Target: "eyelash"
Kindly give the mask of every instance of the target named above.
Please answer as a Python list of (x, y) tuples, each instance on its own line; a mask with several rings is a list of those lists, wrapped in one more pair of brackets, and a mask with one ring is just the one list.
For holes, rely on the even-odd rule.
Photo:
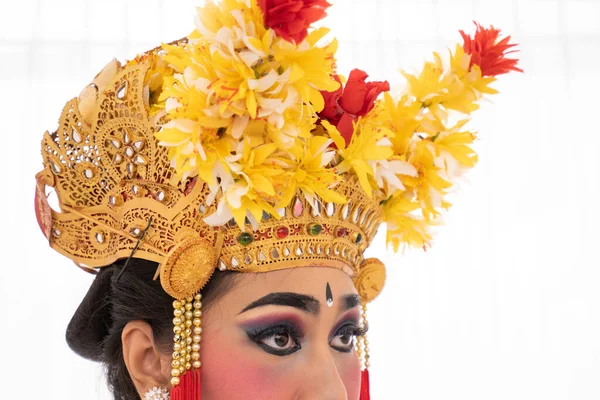
[[(368, 330), (368, 325), (357, 326), (353, 323), (349, 323), (344, 325), (339, 328), (333, 338), (340, 336), (347, 335), (351, 335), (355, 339), (363, 337), (367, 334)], [(345, 348), (341, 348), (333, 346), (331, 347), (336, 350), (343, 353), (350, 353), (354, 347), (354, 339), (349, 346)]]
[[(287, 323), (277, 323), (279, 324), (263, 328), (252, 329), (246, 332), (250, 339), (260, 347), (267, 353), (279, 356), (284, 356), (292, 354), (301, 348), (300, 339), (304, 336), (302, 331), (298, 327), (293, 324)], [(261, 342), (265, 340), (273, 337), (277, 335), (289, 335), (290, 339), (295, 343), (295, 347), (285, 350), (278, 350)]]
[[(250, 329), (246, 333), (250, 339), (267, 353), (279, 356), (286, 356), (292, 354), (301, 349), (300, 341), (304, 336), (303, 332), (294, 324), (286, 323), (279, 323), (279, 324), (263, 328)], [(368, 330), (368, 325), (357, 326), (353, 323), (349, 323), (340, 327), (334, 336), (335, 337), (342, 335), (350, 335), (356, 338), (365, 336)], [(265, 340), (277, 335), (288, 335), (290, 339), (295, 343), (295, 346), (289, 349), (282, 350), (278, 350), (264, 343)], [(344, 353), (348, 353), (352, 351), (354, 343), (347, 348), (331, 347), (335, 350)]]

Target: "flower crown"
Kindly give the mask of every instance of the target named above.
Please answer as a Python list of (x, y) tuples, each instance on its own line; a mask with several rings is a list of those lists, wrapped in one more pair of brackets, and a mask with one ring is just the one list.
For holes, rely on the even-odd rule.
[(505, 57), (510, 37), (499, 40), (499, 31), (478, 26), (474, 38), (461, 31), (465, 44), (456, 46), (446, 67), (437, 53), (433, 62), (427, 62), (420, 75), (405, 74), (407, 91), (393, 98), (388, 82), (367, 82), (368, 75), (360, 70), (352, 70), (346, 83), (336, 71), (335, 56), (337, 41), (323, 41), (329, 31), (325, 28), (311, 29), (310, 24), (323, 17), (329, 4), (323, 0), (280, 2), (227, 0), (198, 9), (195, 30), (184, 44), (163, 47), (165, 53), (155, 65), (164, 80), (152, 111), (167, 120), (156, 134), (159, 145), (168, 147), (171, 163), (181, 180), (197, 176), (210, 186), (211, 195), (218, 203), (218, 211), (204, 220), (212, 226), (223, 225), (233, 218), (241, 228), (248, 217), (255, 225), (265, 216), (278, 216), (277, 210), (288, 206), (298, 191), (314, 206), (324, 202), (343, 204), (349, 200), (335, 190), (343, 173), (355, 176), (366, 195), (380, 199), (387, 230), (387, 240), (396, 250), (403, 245), (419, 247), (429, 245), (431, 235), (428, 229), (449, 204), (445, 197), (457, 177), (476, 164), (477, 156), (470, 146), (478, 136), (465, 127), (483, 94), (497, 93), (490, 86), (499, 74), (518, 70), (516, 60)]

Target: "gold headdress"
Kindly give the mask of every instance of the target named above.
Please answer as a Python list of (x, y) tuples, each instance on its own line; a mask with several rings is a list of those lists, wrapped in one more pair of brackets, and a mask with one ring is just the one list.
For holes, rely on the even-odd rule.
[[(362, 256), (383, 221), (387, 224), (387, 240), (396, 249), (402, 246), (427, 246), (431, 237), (427, 229), (450, 204), (444, 199), (454, 180), (478, 161), (471, 145), (477, 134), (464, 128), (483, 93), (495, 93), (489, 86), (497, 75), (516, 69), (516, 60), (504, 58), (509, 38), (498, 41), (498, 30), (478, 28), (474, 39), (463, 33), (464, 44), (456, 47), (446, 67), (437, 53), (420, 75), (405, 74), (408, 91), (396, 98), (390, 96), (387, 82), (366, 82), (367, 74), (354, 69), (345, 85), (335, 71), (336, 42), (323, 43), (327, 29), (311, 29), (309, 25), (322, 17), (328, 4), (322, 0), (297, 0), (303, 11), (293, 15), (300, 24), (281, 23), (299, 8), (274, 7), (279, 1), (225, 0), (199, 8), (196, 29), (188, 38), (153, 50), (123, 65), (113, 60), (79, 96), (66, 104), (57, 130), (44, 136), (42, 148), (45, 169), (37, 175), (36, 208), (40, 225), (53, 247), (89, 272), (131, 255), (157, 262), (162, 286), (175, 300), (176, 332), (174, 386), (188, 369), (199, 369), (200, 291), (216, 269), (255, 272), (323, 264), (346, 271), (353, 279), (365, 305), (382, 290), (386, 270), (378, 260)], [(55, 188), (61, 211), (52, 210), (46, 199), (46, 187)]]

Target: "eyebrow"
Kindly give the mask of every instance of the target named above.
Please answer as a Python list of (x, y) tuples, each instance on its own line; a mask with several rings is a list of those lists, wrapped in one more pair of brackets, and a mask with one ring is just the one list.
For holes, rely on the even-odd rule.
[(343, 306), (342, 311), (346, 311), (355, 307), (361, 304), (361, 301), (359, 295), (354, 294), (350, 294), (348, 295), (344, 295), (342, 298), (342, 304)]
[(313, 314), (318, 314), (320, 310), (320, 304), (318, 300), (312, 296), (291, 292), (274, 292), (276, 293), (271, 293), (251, 303), (242, 310), (239, 314), (243, 313), (256, 308), (272, 305), (292, 307)]
[[(319, 314), (321, 304), (314, 296), (291, 292), (274, 292), (276, 293), (271, 293), (259, 299), (254, 301), (244, 308), (238, 315), (246, 312), (252, 309), (271, 305), (292, 307), (311, 314)], [(356, 293), (342, 296), (342, 312), (360, 305), (360, 297)]]

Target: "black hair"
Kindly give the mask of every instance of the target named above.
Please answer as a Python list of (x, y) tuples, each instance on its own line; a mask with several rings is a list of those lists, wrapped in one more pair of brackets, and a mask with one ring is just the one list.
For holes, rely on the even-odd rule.
[[(88, 292), (79, 306), (67, 327), (66, 340), (71, 349), (84, 358), (102, 363), (105, 369), (108, 384), (115, 400), (140, 400), (139, 396), (124, 362), (121, 335), (124, 328), (128, 322), (138, 320), (146, 322), (151, 326), (157, 348), (166, 353), (170, 352), (173, 334), (172, 327), (173, 310), (172, 305), (174, 299), (163, 290), (159, 280), (153, 279), (158, 267), (157, 263), (145, 260), (133, 258), (123, 271), (124, 260), (102, 268), (94, 280)], [(233, 286), (235, 273), (217, 271), (202, 292), (204, 310)]]

